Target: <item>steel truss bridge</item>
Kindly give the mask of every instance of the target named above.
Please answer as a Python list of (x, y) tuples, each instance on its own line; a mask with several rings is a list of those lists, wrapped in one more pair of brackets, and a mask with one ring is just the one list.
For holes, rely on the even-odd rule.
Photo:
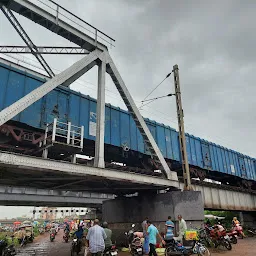
[[(113, 198), (112, 194), (121, 195), (140, 191), (155, 190), (182, 189), (184, 185), (178, 181), (177, 174), (170, 170), (164, 158), (131, 96), (108, 50), (114, 44), (115, 40), (51, 0), (0, 0), (0, 9), (24, 42), (26, 46), (0, 46), (0, 53), (30, 53), (35, 56), (50, 78), (42, 85), (0, 112), (0, 127), (8, 121), (58, 86), (61, 85), (68, 86), (96, 65), (98, 66), (98, 86), (95, 155), (92, 167), (77, 164), (73, 156), (72, 162), (64, 162), (47, 159), (47, 149), (45, 146), (42, 158), (15, 154), (8, 152), (0, 152), (0, 203), (4, 205), (15, 205), (82, 206), (94, 206), (99, 205), (105, 200)], [(146, 146), (151, 155), (152, 161), (163, 170), (165, 177), (158, 177), (136, 173), (123, 172), (105, 167), (104, 154), (105, 91), (105, 73), (109, 74), (133, 118), (144, 140)], [(193, 185), (195, 190), (201, 190), (206, 208), (256, 211), (256, 195), (249, 192), (235, 191), (208, 186)], [(75, 47), (36, 46), (15, 16), (15, 12), (75, 44)], [(43, 54), (81, 54), (83, 58), (56, 76), (43, 56)]]

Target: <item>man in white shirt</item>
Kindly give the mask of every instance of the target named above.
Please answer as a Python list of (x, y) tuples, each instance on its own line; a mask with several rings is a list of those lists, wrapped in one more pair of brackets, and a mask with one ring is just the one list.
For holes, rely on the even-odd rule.
[(87, 236), (86, 235), (87, 244), (87, 246), (89, 242), (89, 250), (92, 255), (93, 256), (101, 256), (105, 249), (105, 241), (104, 241), (107, 237), (107, 236), (103, 228), (99, 226), (99, 220), (97, 219), (95, 219), (93, 227), (89, 228)]
[(178, 231), (179, 236), (178, 237), (174, 237), (175, 240), (178, 241), (182, 242), (185, 232), (187, 229), (186, 221), (183, 219), (181, 215), (178, 215), (179, 225), (179, 233)]

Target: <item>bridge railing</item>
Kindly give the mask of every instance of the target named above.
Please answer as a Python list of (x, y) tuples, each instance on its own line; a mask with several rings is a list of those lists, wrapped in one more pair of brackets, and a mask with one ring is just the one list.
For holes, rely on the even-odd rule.
[(53, 15), (56, 19), (57, 24), (59, 19), (63, 21), (80, 31), (95, 39), (95, 43), (100, 42), (105, 45), (110, 47), (114, 46), (114, 44), (115, 40), (100, 30), (85, 21), (65, 8), (55, 2), (51, 0), (28, 0), (29, 3), (36, 5), (45, 11)]

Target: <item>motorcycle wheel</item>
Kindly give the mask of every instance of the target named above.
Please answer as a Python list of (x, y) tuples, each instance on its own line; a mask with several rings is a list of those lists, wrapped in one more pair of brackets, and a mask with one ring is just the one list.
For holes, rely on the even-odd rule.
[(201, 246), (199, 250), (198, 256), (210, 256), (211, 254), (209, 250), (207, 250), (209, 249), (204, 246)]
[(172, 252), (173, 251), (171, 247), (167, 247), (165, 250), (165, 256), (170, 256)]
[(236, 237), (234, 236), (232, 237), (231, 237), (230, 241), (232, 242), (230, 243), (237, 244), (237, 242), (238, 242)]
[(224, 240), (223, 243), (224, 247), (228, 250), (232, 250), (232, 246), (230, 242), (226, 240)]

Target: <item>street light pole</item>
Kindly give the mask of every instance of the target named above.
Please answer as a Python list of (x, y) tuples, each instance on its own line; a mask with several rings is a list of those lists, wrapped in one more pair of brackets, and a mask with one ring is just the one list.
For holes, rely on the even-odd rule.
[(177, 114), (179, 130), (179, 137), (181, 156), (182, 166), (184, 182), (184, 190), (192, 190), (191, 183), (191, 181), (189, 167), (187, 155), (186, 144), (186, 140), (184, 126), (184, 116), (182, 106), (179, 76), (179, 69), (177, 64), (173, 66), (174, 79), (175, 93), (176, 98)]

